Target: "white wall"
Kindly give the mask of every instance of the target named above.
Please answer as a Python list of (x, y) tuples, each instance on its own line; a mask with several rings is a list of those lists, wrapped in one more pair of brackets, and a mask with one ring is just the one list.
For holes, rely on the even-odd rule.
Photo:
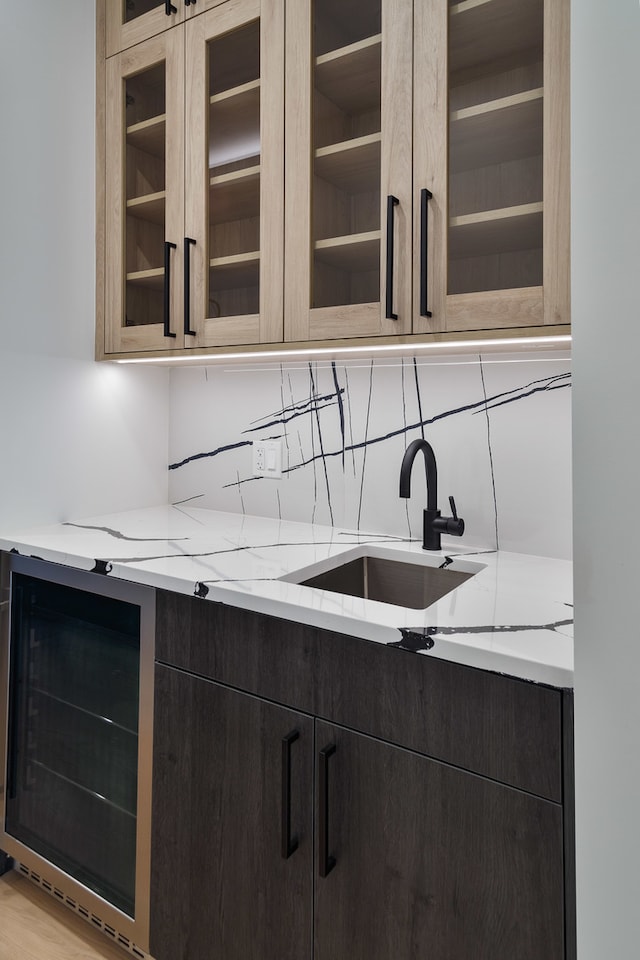
[(167, 501), (168, 372), (99, 365), (92, 361), (94, 336), (95, 30), (93, 0), (58, 0), (54, 3), (18, 3), (0, 0), (0, 331), (0, 526), (4, 530)]
[(640, 12), (638, 0), (572, 0), (572, 292), (574, 395), (574, 485), (576, 779), (579, 960), (632, 960), (639, 955), (638, 907), (640, 900), (640, 613), (638, 598), (640, 582), (638, 492), (640, 488), (640, 441), (638, 387), (640, 372)]

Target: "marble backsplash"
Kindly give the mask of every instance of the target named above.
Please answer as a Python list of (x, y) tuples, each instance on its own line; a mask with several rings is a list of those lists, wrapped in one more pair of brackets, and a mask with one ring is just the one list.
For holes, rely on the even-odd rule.
[[(454, 495), (459, 515), (465, 519), (466, 531), (460, 545), (563, 558), (571, 557), (571, 375), (569, 354), (530, 353), (517, 355), (490, 354), (432, 359), (413, 358), (336, 362), (293, 362), (247, 366), (218, 365), (177, 369), (171, 372), (169, 493), (171, 502), (254, 515), (335, 525), (367, 533), (420, 538), (426, 494), (422, 456), (414, 464), (411, 500), (398, 498), (399, 467), (409, 441), (424, 435), (434, 449), (438, 466), (438, 507), (449, 515), (448, 495)], [(282, 437), (284, 474), (280, 480), (252, 477), (252, 441)]]

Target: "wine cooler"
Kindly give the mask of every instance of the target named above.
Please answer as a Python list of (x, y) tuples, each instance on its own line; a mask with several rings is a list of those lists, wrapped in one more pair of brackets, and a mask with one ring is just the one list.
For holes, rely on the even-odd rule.
[(22, 870), (134, 952), (148, 951), (152, 732), (155, 606), (153, 589), (17, 555), (3, 554), (0, 575), (0, 728), (3, 734), (0, 743), (0, 849), (11, 855)]

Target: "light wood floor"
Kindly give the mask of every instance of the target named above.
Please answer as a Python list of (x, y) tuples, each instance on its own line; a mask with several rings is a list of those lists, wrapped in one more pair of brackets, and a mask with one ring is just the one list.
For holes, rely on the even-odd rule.
[(131, 957), (129, 953), (112, 946), (103, 935), (91, 928), (86, 922), (14, 871), (0, 877), (0, 960), (126, 960)]

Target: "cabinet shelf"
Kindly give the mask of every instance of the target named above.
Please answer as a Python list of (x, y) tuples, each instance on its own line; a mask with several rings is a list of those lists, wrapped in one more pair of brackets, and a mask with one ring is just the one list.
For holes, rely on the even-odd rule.
[(79, 718), (84, 715), (109, 727), (136, 738), (138, 735), (137, 730), (133, 730), (112, 718), (104, 716), (79, 704), (51, 692), (34, 684), (32, 688), (33, 693), (46, 699), (76, 712)]
[(541, 155), (543, 147), (543, 88), (538, 88), (452, 112), (450, 118), (450, 171), (453, 173), (531, 156)]
[(315, 151), (315, 163), (314, 170), (316, 174), (340, 189), (355, 192), (371, 191), (379, 188), (380, 180), (381, 145), (381, 134), (377, 133), (321, 148)]
[(209, 97), (209, 167), (214, 168), (258, 155), (260, 151), (260, 80), (255, 80)]
[(113, 810), (118, 814), (136, 820), (136, 812), (125, 808), (106, 797), (89, 788), (81, 783), (68, 777), (47, 765), (37, 760), (32, 760), (33, 767), (44, 773), (47, 777), (54, 778), (60, 783), (70, 787), (72, 791), (76, 790), (97, 803), (98, 807), (107, 807)]
[(159, 158), (164, 157), (165, 151), (166, 125), (166, 115), (162, 114), (147, 120), (128, 126), (126, 130), (127, 144)]
[(452, 74), (502, 60), (511, 55), (524, 56), (528, 50), (540, 57), (543, 44), (543, 4), (537, 0), (521, 0), (517, 4), (511, 0), (465, 0), (450, 5), (450, 70)]
[(319, 240), (314, 243), (314, 250), (316, 260), (329, 266), (348, 272), (372, 271), (378, 268), (380, 251), (380, 230), (364, 233)]
[(542, 246), (542, 222), (543, 204), (539, 202), (455, 217), (450, 220), (449, 243), (451, 259), (455, 259), (521, 250), (535, 249)]
[(260, 251), (252, 251), (251, 252), (229, 256), (213, 258), (209, 262), (209, 267), (214, 272), (215, 280), (212, 286), (212, 292), (257, 286), (259, 277)]
[(166, 191), (160, 191), (153, 194), (132, 199), (127, 201), (127, 212), (139, 219), (164, 226), (165, 216)]
[(154, 268), (141, 271), (130, 272), (126, 274), (126, 278), (127, 282), (138, 287), (143, 288), (161, 290), (164, 282), (164, 268)]
[(210, 204), (210, 223), (216, 224), (254, 217), (258, 216), (260, 201), (260, 165), (255, 165), (244, 169), (224, 174), (212, 176), (210, 180), (209, 198)]
[(317, 90), (347, 113), (351, 113), (374, 108), (380, 103), (381, 93), (381, 35), (380, 34), (317, 57), (315, 63), (315, 85)]

